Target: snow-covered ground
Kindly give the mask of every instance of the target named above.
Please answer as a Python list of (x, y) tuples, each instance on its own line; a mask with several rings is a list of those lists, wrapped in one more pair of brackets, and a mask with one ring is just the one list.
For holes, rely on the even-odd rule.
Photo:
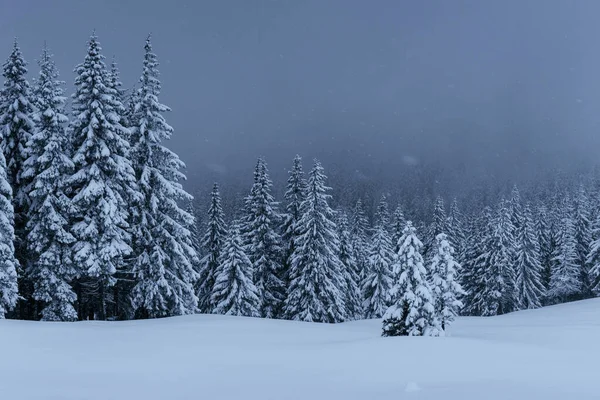
[(460, 318), (452, 328), (452, 338), (380, 338), (381, 322), (376, 320), (330, 325), (203, 315), (146, 321), (114, 322), (51, 323), (16, 321), (0, 321), (0, 399), (113, 400), (239, 399), (249, 400), (324, 399), (365, 400), (386, 399), (487, 400), (544, 399), (599, 399), (600, 395), (598, 384), (600, 352), (600, 299), (596, 299), (490, 318)]

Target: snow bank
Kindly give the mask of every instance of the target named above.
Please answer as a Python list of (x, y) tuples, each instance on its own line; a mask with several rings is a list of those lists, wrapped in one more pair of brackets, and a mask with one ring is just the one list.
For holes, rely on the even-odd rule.
[(304, 400), (333, 399), (355, 400), (400, 399), (439, 400), (598, 399), (597, 381), (597, 361), (600, 355), (600, 298), (491, 318), (458, 318), (448, 338), (380, 338), (381, 321), (373, 320), (331, 325), (203, 315), (147, 321), (113, 322), (49, 323), (19, 321), (0, 321), (0, 399), (33, 399), (80, 400), (133, 399), (154, 400), (201, 399), (270, 400), (300, 399)]

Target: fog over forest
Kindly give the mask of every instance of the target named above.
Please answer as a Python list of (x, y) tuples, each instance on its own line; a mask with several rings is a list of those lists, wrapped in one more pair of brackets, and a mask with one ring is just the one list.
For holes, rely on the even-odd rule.
[(166, 117), (176, 130), (169, 146), (187, 163), (187, 190), (206, 197), (213, 179), (221, 182), (225, 197), (248, 190), (257, 156), (265, 156), (277, 191), (280, 195), (295, 153), (309, 162), (314, 156), (321, 160), (336, 194), (348, 187), (370, 187), (374, 202), (382, 191), (400, 192), (415, 185), (430, 195), (467, 196), (491, 183), (507, 192), (514, 183), (525, 185), (560, 171), (587, 171), (595, 164), (598, 144), (600, 94), (600, 52), (594, 40), (600, 33), (596, 19), (600, 6), (596, 1), (511, 0), (505, 1), (356, 1), (334, 0), (283, 1), (273, 0), (227, 1), (140, 1), (100, 2), (25, 0), (4, 0), (0, 9), (0, 50), (7, 56), (16, 36), (30, 67), (31, 77), (35, 76), (35, 61), (45, 40), (52, 50), (68, 94), (73, 93), (73, 68), (85, 55), (87, 38), (95, 28), (108, 60), (115, 56), (126, 88), (132, 87), (138, 78), (145, 37), (151, 30), (155, 49), (161, 62), (162, 101), (174, 110)]

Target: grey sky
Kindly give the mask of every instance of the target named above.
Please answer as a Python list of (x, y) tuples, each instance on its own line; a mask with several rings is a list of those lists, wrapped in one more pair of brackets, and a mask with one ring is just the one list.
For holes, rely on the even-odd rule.
[(295, 153), (322, 159), (325, 167), (332, 164), (368, 175), (398, 169), (407, 154), (422, 163), (436, 162), (453, 172), (468, 170), (479, 176), (522, 177), (532, 171), (593, 161), (597, 153), (600, 116), (600, 50), (598, 45), (600, 1), (515, 0), (428, 0), (424, 1), (308, 0), (164, 1), (144, 0), (95, 1), (67, 0), (2, 0), (0, 7), (0, 57), (8, 56), (13, 37), (17, 36), (32, 71), (38, 72), (34, 63), (45, 39), (54, 52), (69, 94), (72, 90), (73, 67), (84, 58), (86, 41), (95, 28), (108, 60), (115, 54), (126, 86), (131, 86), (139, 76), (143, 42), (150, 30), (161, 64), (164, 102), (174, 110), (167, 118), (177, 131), (170, 145), (188, 165), (190, 181), (224, 174), (221, 180), (234, 179), (243, 170), (249, 180), (256, 155), (265, 155), (276, 177), (288, 168)]

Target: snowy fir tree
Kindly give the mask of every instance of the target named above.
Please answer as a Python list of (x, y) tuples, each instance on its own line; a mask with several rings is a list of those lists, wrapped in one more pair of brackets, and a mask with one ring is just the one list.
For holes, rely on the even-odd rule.
[(502, 201), (499, 206), (495, 216), (492, 220), (492, 228), (491, 235), (485, 239), (483, 259), (485, 265), (484, 274), (484, 286), (481, 293), (484, 303), (482, 314), (486, 316), (499, 315), (516, 310), (514, 256), (515, 245), (514, 236), (514, 226), (512, 225), (510, 208), (506, 202)]
[(393, 272), (394, 254), (392, 245), (389, 234), (386, 228), (388, 226), (387, 203), (384, 196), (378, 207), (375, 230), (372, 238), (365, 278), (362, 280), (363, 304), (365, 318), (381, 318), (391, 303), (390, 291), (393, 283)]
[(285, 244), (284, 265), (284, 271), (283, 278), (287, 285), (289, 281), (287, 272), (290, 267), (291, 255), (293, 254), (295, 246), (295, 240), (298, 235), (297, 227), (300, 216), (300, 207), (305, 198), (306, 190), (306, 182), (302, 166), (302, 160), (300, 156), (296, 155), (293, 162), (293, 166), (288, 178), (286, 191), (284, 197), (287, 203), (283, 219), (282, 230), (283, 234), (282, 239)]
[(599, 212), (591, 225), (591, 242), (588, 256), (586, 261), (590, 269), (589, 275), (590, 279), (590, 286), (592, 293), (597, 295), (600, 291), (600, 214)]
[(458, 281), (457, 272), (460, 267), (454, 258), (453, 253), (454, 252), (445, 233), (441, 233), (437, 235), (434, 247), (435, 251), (429, 268), (432, 276), (432, 291), (435, 301), (435, 312), (436, 324), (439, 324), (441, 330), (445, 332), (449, 326), (455, 319), (463, 305), (460, 299), (465, 293)]
[(178, 156), (162, 144), (170, 138), (174, 130), (165, 120), (163, 113), (170, 111), (168, 107), (160, 103), (158, 98), (161, 90), (157, 58), (153, 51), (149, 36), (144, 47), (145, 53), (135, 108), (131, 123), (134, 140), (132, 151), (132, 156), (137, 186), (141, 199), (135, 202), (134, 220), (134, 251), (133, 272), (137, 283), (132, 290), (132, 303), (139, 316), (152, 318), (193, 313), (197, 310), (198, 298), (195, 293), (194, 284), (198, 277), (194, 267), (197, 262), (197, 256), (192, 243), (191, 229), (194, 223), (193, 216), (180, 207), (179, 202), (192, 200), (192, 196), (185, 191), (180, 182), (186, 178), (180, 170), (185, 166)]
[(16, 39), (9, 57), (3, 66), (4, 83), (0, 98), (0, 110), (1, 148), (4, 154), (7, 166), (6, 173), (8, 181), (12, 188), (12, 198), (14, 209), (15, 255), (19, 261), (18, 271), (20, 299), (18, 312), (21, 319), (34, 319), (34, 309), (31, 299), (33, 290), (31, 281), (27, 279), (22, 270), (28, 263), (28, 257), (26, 253), (25, 227), (27, 210), (29, 201), (27, 194), (30, 180), (22, 176), (23, 164), (28, 156), (28, 143), (35, 130), (33, 115), (35, 108), (32, 91), (26, 78), (27, 70), (27, 64), (24, 59)]
[[(435, 247), (436, 237), (441, 233), (448, 234), (449, 230), (448, 221), (445, 210), (444, 201), (441, 196), (437, 196), (434, 206), (433, 215), (433, 219), (426, 231), (425, 239), (423, 249), (424, 258), (427, 266), (431, 263), (431, 259), (435, 255), (437, 250)], [(428, 269), (428, 279), (431, 285), (431, 270)]]
[(201, 246), (204, 256), (200, 261), (199, 265), (200, 267), (197, 292), (199, 299), (199, 310), (204, 313), (211, 313), (215, 306), (211, 301), (216, 271), (218, 267), (227, 233), (221, 202), (221, 198), (218, 185), (215, 182), (211, 194), (210, 205), (208, 211), (207, 224), (206, 231), (201, 242)]
[(399, 248), (399, 241), (403, 234), (403, 231), (405, 227), (406, 221), (402, 208), (399, 204), (395, 210), (392, 216), (391, 221), (391, 238), (394, 254), (396, 254)]
[(72, 215), (71, 230), (76, 240), (73, 249), (73, 260), (78, 268), (77, 292), (80, 318), (105, 319), (109, 316), (108, 304), (112, 295), (109, 290), (116, 284), (115, 274), (126, 267), (124, 257), (131, 253), (131, 238), (128, 221), (128, 207), (133, 198), (137, 198), (135, 190), (135, 177), (129, 157), (129, 144), (125, 138), (126, 130), (120, 123), (120, 117), (117, 112), (122, 107), (116, 97), (116, 90), (110, 86), (108, 73), (97, 37), (94, 33), (88, 43), (88, 49), (84, 62), (76, 66), (75, 91), (72, 104), (73, 117), (69, 127), (72, 152), (73, 173), (66, 179), (67, 191), (71, 197), (70, 208)]
[(31, 183), (28, 194), (30, 205), (27, 211), (26, 243), (30, 259), (25, 273), (34, 285), (33, 299), (41, 303), (41, 319), (51, 321), (70, 321), (78, 319), (74, 306), (76, 296), (70, 284), (76, 273), (73, 263), (71, 249), (75, 240), (70, 231), (69, 199), (66, 192), (65, 179), (72, 171), (73, 165), (66, 150), (68, 141), (64, 124), (69, 120), (64, 113), (65, 98), (63, 96), (62, 82), (58, 80), (58, 74), (48, 49), (44, 47), (39, 63), (40, 73), (34, 89), (35, 106), (38, 111), (33, 116), (35, 130), (28, 144), (28, 158), (24, 161), (22, 176)]
[(403, 236), (400, 240), (401, 244), (394, 266), (394, 272), (395, 280), (391, 295), (394, 301), (385, 313), (383, 323), (383, 336), (426, 336), (439, 334), (440, 328), (435, 317), (434, 299), (427, 278), (427, 273), (421, 253), (422, 243), (416, 236), (416, 230), (410, 221), (406, 225)]
[(587, 260), (592, 240), (591, 223), (591, 208), (587, 193), (583, 185), (580, 186), (574, 201), (574, 221), (577, 261), (580, 271), (580, 291), (583, 298), (592, 296), (590, 269)]
[(0, 107), (0, 125), (2, 129), (2, 149), (4, 153), (7, 165), (7, 177), (13, 189), (13, 200), (16, 206), (15, 211), (16, 223), (18, 230), (25, 217), (18, 214), (25, 211), (27, 204), (27, 189), (28, 181), (22, 179), (23, 164), (28, 156), (28, 143), (35, 130), (35, 126), (32, 118), (35, 108), (32, 91), (26, 78), (27, 66), (17, 42), (15, 40), (12, 52), (3, 67), (4, 86), (2, 92)]
[(471, 219), (470, 233), (466, 241), (465, 254), (464, 252), (465, 263), (461, 267), (460, 283), (466, 293), (463, 298), (464, 307), (463, 312), (465, 315), (478, 316), (483, 314), (488, 300), (483, 296), (487, 293), (486, 288), (487, 254), (488, 256), (486, 245), (493, 233), (492, 216), (492, 211), (490, 207), (485, 207), (482, 214), (476, 218)]
[(339, 240), (339, 258), (343, 266), (343, 273), (345, 285), (344, 289), (347, 319), (359, 319), (363, 317), (362, 306), (362, 301), (363, 297), (361, 291), (359, 273), (354, 255), (349, 229), (349, 224), (347, 216), (343, 211), (339, 211), (336, 219), (337, 227), (337, 233)]
[(441, 233), (448, 234), (448, 221), (445, 210), (444, 201), (442, 197), (438, 196), (435, 203), (434, 207), (433, 216), (433, 220), (429, 228), (428, 232), (429, 240), (431, 242), (431, 246), (433, 249), (437, 236)]
[(507, 206), (509, 210), (511, 223), (516, 230), (520, 229), (520, 225), (523, 220), (523, 209), (520, 192), (517, 186), (514, 185), (511, 193), (511, 197), (509, 201)]
[(14, 214), (12, 200), (12, 190), (7, 179), (5, 157), (0, 151), (0, 258), (0, 319), (5, 319), (6, 313), (14, 308), (18, 299), (18, 295), (17, 270), (18, 262), (15, 257), (14, 246)]
[(312, 322), (323, 322), (331, 323), (343, 321), (346, 313), (343, 289), (344, 289), (343, 266), (339, 258), (339, 243), (333, 218), (333, 212), (328, 203), (330, 196), (326, 192), (331, 189), (325, 185), (326, 178), (323, 168), (319, 162), (315, 161), (314, 167), (309, 174), (308, 180), (307, 195), (301, 206), (301, 218), (298, 223), (299, 235), (297, 241), (297, 245), (293, 254), (290, 272), (290, 285), (284, 307), (284, 314), (288, 319)]
[(350, 226), (350, 230), (352, 241), (352, 246), (355, 253), (354, 255), (357, 263), (357, 267), (359, 271), (359, 276), (362, 282), (366, 277), (368, 269), (369, 246), (369, 242), (368, 238), (369, 234), (369, 224), (367, 219), (362, 201), (358, 199), (354, 208)]
[(578, 261), (576, 234), (576, 229), (574, 221), (574, 212), (573, 207), (569, 205), (562, 220), (562, 228), (558, 244), (550, 282), (550, 287), (548, 291), (548, 297), (554, 302), (561, 302), (573, 300), (579, 298), (581, 286), (580, 276), (581, 270)]
[[(120, 79), (120, 72), (115, 57), (113, 57), (112, 60), (109, 73), (108, 86), (115, 90), (115, 97), (118, 102), (114, 104), (120, 108), (117, 111), (120, 118), (120, 124), (124, 127), (129, 127), (130, 123), (129, 118), (133, 113), (129, 114), (128, 106), (135, 107), (136, 102), (130, 105), (126, 102), (128, 101), (126, 91), (122, 87), (123, 85)], [(128, 135), (131, 132), (127, 131)]]
[(463, 216), (459, 208), (457, 199), (455, 198), (451, 204), (450, 211), (448, 218), (448, 239), (452, 248), (454, 249), (454, 256), (459, 263), (462, 261), (465, 249), (465, 243), (466, 237)]
[(556, 246), (556, 241), (553, 227), (553, 222), (548, 220), (549, 217), (546, 206), (541, 205), (537, 209), (535, 223), (535, 234), (538, 240), (539, 248), (541, 270), (540, 273), (540, 277), (544, 293), (548, 292), (553, 262), (553, 253)]
[(518, 309), (528, 309), (539, 308), (545, 295), (544, 288), (541, 277), (542, 273), (542, 267), (540, 261), (540, 248), (531, 213), (530, 207), (527, 204), (523, 209), (519, 226), (516, 230), (516, 254), (515, 275), (516, 305)]
[(245, 252), (238, 222), (234, 220), (220, 256), (219, 264), (215, 272), (215, 281), (210, 302), (214, 305), (213, 313), (219, 314), (256, 317), (260, 317), (260, 305), (259, 292), (252, 279), (253, 273), (253, 266)]
[(383, 194), (378, 205), (375, 217), (377, 224), (382, 226), (389, 235), (390, 223), (390, 218), (389, 207), (386, 196)]
[(245, 236), (246, 252), (254, 267), (254, 282), (259, 292), (261, 316), (268, 318), (274, 318), (278, 316), (286, 293), (283, 278), (283, 269), (281, 261), (283, 253), (281, 238), (277, 230), (281, 217), (277, 210), (278, 203), (276, 203), (271, 193), (272, 182), (269, 177), (265, 159), (259, 158), (256, 165), (255, 174), (255, 182), (246, 201), (244, 225), (243, 229)]

